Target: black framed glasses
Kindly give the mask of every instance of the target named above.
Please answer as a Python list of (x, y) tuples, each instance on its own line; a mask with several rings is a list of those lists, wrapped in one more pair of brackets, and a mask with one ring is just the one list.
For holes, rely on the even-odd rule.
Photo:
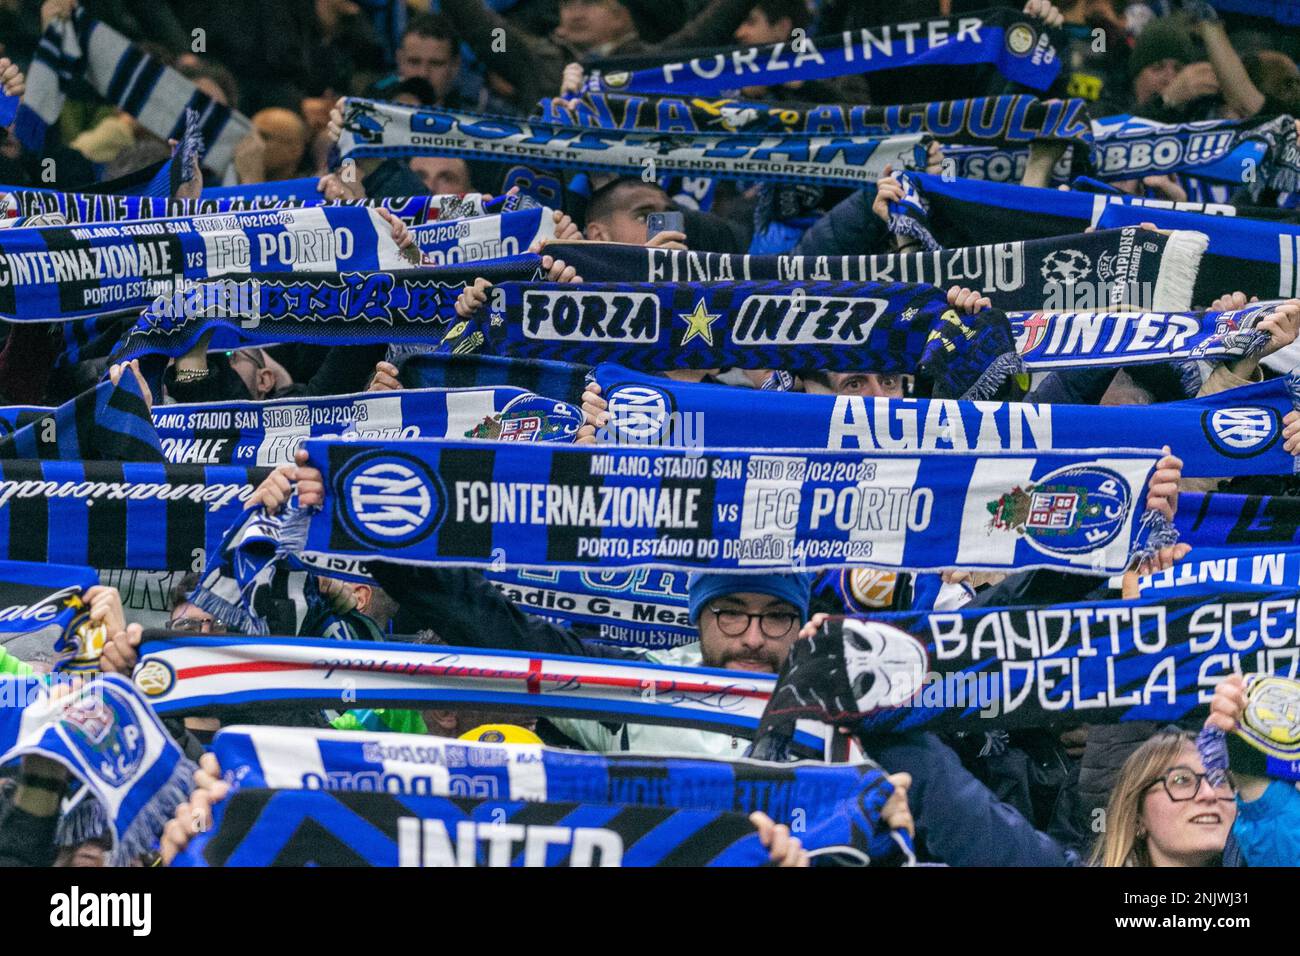
[(757, 618), (760, 622), (760, 629), (764, 636), (773, 639), (784, 637), (798, 624), (799, 618), (796, 613), (788, 611), (770, 611), (754, 614), (739, 610), (710, 607), (709, 611), (715, 616), (719, 629), (724, 635), (734, 637), (744, 634), (750, 626), (751, 621)]
[(188, 617), (168, 620), (168, 628), (174, 631), (189, 633), (205, 633), (222, 634), (226, 633), (227, 628), (225, 623), (218, 619), (205, 619)]
[(1236, 786), (1229, 771), (1221, 770), (1199, 773), (1186, 766), (1175, 766), (1164, 773), (1152, 779), (1146, 789), (1161, 783), (1171, 801), (1182, 802), (1194, 799), (1200, 791), (1202, 781), (1208, 781), (1218, 800), (1234, 800), (1236, 793)]

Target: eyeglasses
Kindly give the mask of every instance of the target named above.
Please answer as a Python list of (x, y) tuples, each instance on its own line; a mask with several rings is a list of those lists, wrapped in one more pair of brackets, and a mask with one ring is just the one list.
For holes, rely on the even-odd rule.
[(227, 628), (225, 623), (218, 619), (205, 619), (188, 617), (172, 619), (167, 622), (170, 630), (189, 633), (209, 633), (222, 634), (226, 633)]
[(792, 612), (775, 611), (752, 614), (738, 610), (712, 607), (708, 610), (715, 615), (719, 629), (724, 635), (734, 637), (742, 635), (749, 629), (751, 621), (757, 618), (760, 622), (760, 629), (763, 635), (772, 639), (784, 637), (798, 623), (799, 617)]
[(257, 369), (261, 369), (265, 368), (265, 359), (260, 349), (240, 349), (228, 352), (227, 353), (228, 358), (232, 361), (237, 357), (243, 358), (251, 362)]
[(1189, 767), (1177, 766), (1154, 778), (1145, 789), (1149, 789), (1158, 783), (1162, 784), (1171, 801), (1182, 802), (1195, 799), (1200, 790), (1202, 781), (1208, 781), (1218, 800), (1235, 800), (1236, 787), (1231, 775), (1228, 771), (1221, 770), (1198, 774)]

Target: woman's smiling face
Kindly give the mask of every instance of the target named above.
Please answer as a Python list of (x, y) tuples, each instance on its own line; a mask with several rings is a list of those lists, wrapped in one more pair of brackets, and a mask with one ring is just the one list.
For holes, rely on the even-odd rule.
[[(1146, 832), (1146, 840), (1152, 863), (1157, 866), (1207, 866), (1222, 852), (1236, 815), (1236, 803), (1229, 790), (1223, 788), (1215, 789), (1204, 779), (1197, 781), (1193, 778), (1196, 788), (1194, 798), (1174, 801), (1163, 782), (1156, 781), (1145, 791), (1139, 819)], [(1204, 773), (1204, 767), (1195, 745), (1189, 741), (1184, 745), (1177, 758), (1166, 771), (1166, 780), (1171, 771), (1183, 771), (1187, 776)], [(1183, 776), (1184, 785), (1191, 786)]]

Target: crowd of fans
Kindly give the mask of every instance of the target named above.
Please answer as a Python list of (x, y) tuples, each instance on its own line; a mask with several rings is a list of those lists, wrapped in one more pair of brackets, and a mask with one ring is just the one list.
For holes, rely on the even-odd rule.
[[(326, 199), (503, 192), (499, 162), (432, 156), (358, 161), (354, 172), (331, 164), (346, 95), (526, 117), (543, 101), (577, 91), (586, 65), (617, 54), (674, 54), (693, 47), (762, 43), (1009, 5), (992, 0), (447, 0), (405, 8), (376, 0), (81, 0), (85, 9), (253, 121), (234, 155), (234, 178), (241, 185), (315, 176)], [(1194, 743), (1204, 718), (1174, 727), (1137, 722), (986, 734), (980, 727), (949, 736), (920, 732), (882, 736), (867, 747), (896, 787), (883, 821), (915, 835), (919, 859), (952, 865), (1222, 866), (1291, 863), (1300, 819), (1294, 787), (1264, 779), (1208, 774)], [(320, 578), (321, 599), (357, 641), (404, 634), (457, 646), (620, 658), (777, 673), (791, 646), (821, 623), (803, 575), (692, 576), (688, 612), (699, 641), (670, 650), (642, 653), (592, 642), (558, 624), (522, 613), (477, 571), (421, 568), (372, 564), (373, 585)], [(1129, 113), (1164, 122), (1300, 114), (1300, 35), (1227, 14), (1214, 22), (1183, 15), (1170, 0), (1031, 0), (1025, 10), (1063, 28), (1070, 39), (1060, 80), (1043, 97), (1083, 97), (1095, 117)], [(718, 182), (710, 212), (701, 212), (652, 181), (592, 171), (555, 214), (556, 237), (727, 253), (747, 253), (754, 238), (758, 186)], [(205, 339), (168, 369), (154, 405), (402, 389), (400, 363), (384, 345), (279, 345), (209, 353)], [(746, 744), (728, 735), (685, 728), (507, 716), (460, 710), (350, 710), (332, 718), (333, 727), (458, 737), (484, 724), (511, 724), (523, 739), (596, 751), (743, 756)], [(170, 147), (125, 113), (87, 97), (70, 99), (60, 119), (58, 145), (34, 156), (9, 135), (0, 147), (0, 183), (68, 190), (137, 169), (170, 154)], [(52, 838), (59, 807), (47, 783), (66, 774), (59, 765), (28, 757), (4, 785), (0, 861), (30, 865), (104, 865), (106, 839), (57, 851)], [(9, 325), (0, 354), (0, 404), (57, 406), (110, 373), (105, 358), (55, 366), (63, 342), (50, 325)], [(889, 172), (871, 190), (830, 189), (794, 252), (803, 255), (876, 255), (909, 248), (884, 227), (900, 184)], [(1005, 90), (1001, 77), (981, 91), (932, 69), (914, 76), (898, 71), (746, 89), (743, 96), (765, 102), (892, 104), (947, 100)], [(1170, 368), (1146, 366), (1120, 370), (1055, 372), (1036, 382), (1023, 400), (1099, 404), (1151, 404), (1183, 398)], [(1047, 604), (1113, 596), (1097, 579), (1035, 570), (1004, 575), (944, 574), (948, 607)], [(857, 370), (672, 370), (667, 377), (753, 389), (788, 371), (795, 391), (898, 399), (915, 393), (912, 377)], [(220, 725), (215, 717), (166, 722), (200, 769), (192, 796), (160, 835), (160, 857), (167, 863), (204, 827), (230, 787), (206, 746)], [(44, 27), (71, 13), (78, 0), (0, 0), (0, 81), (16, 95)], [(103, 585), (85, 594), (92, 618), (109, 636), (100, 667), (130, 676), (142, 634), (116, 589)], [(1262, 380), (1261, 360), (1296, 341), (1300, 301), (1283, 302), (1262, 326), (1271, 336), (1264, 354), (1221, 364), (1201, 394)], [(322, 478), (301, 453), (298, 464), (278, 467), (248, 503), (275, 514), (295, 492), (302, 507), (321, 502)], [(181, 633), (223, 634), (228, 626), (189, 601), (197, 574), (172, 589), (168, 626)], [(1184, 481), (1174, 447), (1149, 482), (1147, 506), (1173, 517)], [(760, 815), (754, 820), (778, 864), (808, 865), (797, 836)], [(1180, 176), (1162, 175), (1116, 184), (1124, 193), (1180, 201), (1189, 197)], [(1220, 684), (1208, 722), (1230, 732), (1243, 709), (1241, 680)], [(578, 441), (591, 442), (609, 415), (598, 385), (580, 395), (556, 396), (580, 404), (587, 420)], [(455, 307), (467, 319), (486, 304), (492, 284), (481, 278), (466, 288)], [(1236, 491), (1294, 495), (1294, 479), (1234, 479)], [(980, 290), (952, 287), (947, 301), (968, 314), (990, 307)], [(1225, 288), (1209, 309), (1244, 305), (1268, 290)], [(684, 228), (647, 234), (650, 214), (682, 211)], [(1155, 572), (1186, 558), (1186, 546), (1162, 550), (1140, 571)], [(544, 263), (553, 281), (582, 282), (574, 268), (551, 256)], [(0, 649), (0, 674), (29, 674), (33, 666)], [(323, 713), (285, 713), (284, 723), (330, 727)], [(1287, 416), (1286, 451), (1300, 451), (1300, 416)], [(399, 246), (412, 242), (404, 224), (390, 219)]]

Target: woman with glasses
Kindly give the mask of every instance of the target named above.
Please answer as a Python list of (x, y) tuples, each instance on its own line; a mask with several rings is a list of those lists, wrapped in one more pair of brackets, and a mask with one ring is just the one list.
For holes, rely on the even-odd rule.
[(1229, 775), (1207, 775), (1195, 743), (1194, 733), (1171, 730), (1158, 732), (1135, 750), (1121, 768), (1104, 817), (1104, 830), (1091, 860), (1095, 866), (1223, 866), (1225, 846), (1237, 814), (1235, 787)]

